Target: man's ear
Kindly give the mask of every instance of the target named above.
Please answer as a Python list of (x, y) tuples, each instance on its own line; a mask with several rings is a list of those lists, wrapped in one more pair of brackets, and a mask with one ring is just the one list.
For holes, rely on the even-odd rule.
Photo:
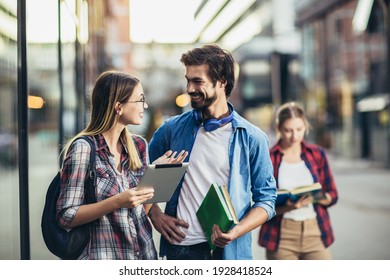
[(228, 82), (224, 79), (222, 79), (217, 82), (219, 83), (221, 88), (225, 88), (227, 83)]

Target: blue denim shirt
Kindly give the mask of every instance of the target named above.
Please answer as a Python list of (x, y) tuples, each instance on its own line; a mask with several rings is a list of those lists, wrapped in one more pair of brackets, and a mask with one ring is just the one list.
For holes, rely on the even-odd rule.
[[(253, 207), (261, 207), (268, 213), (268, 220), (272, 218), (275, 214), (276, 184), (273, 175), (273, 167), (270, 159), (269, 150), (269, 142), (268, 138), (264, 132), (247, 121), (234, 111), (234, 116), (232, 122), (233, 132), (229, 142), (229, 155), (230, 175), (228, 187), (229, 193), (236, 212), (240, 221)], [(150, 163), (165, 153), (169, 149), (175, 151), (187, 150), (190, 153), (186, 160), (190, 162), (191, 158), (191, 152), (200, 124), (196, 121), (191, 110), (180, 115), (172, 117), (166, 121), (155, 133), (149, 144)], [(224, 250), (224, 259), (252, 259), (252, 242), (251, 231), (231, 242)], [(172, 216), (176, 216), (176, 210), (182, 182), (178, 186), (170, 201), (166, 203), (165, 213)], [(166, 256), (166, 251), (167, 241), (162, 236), (160, 246), (160, 257)]]

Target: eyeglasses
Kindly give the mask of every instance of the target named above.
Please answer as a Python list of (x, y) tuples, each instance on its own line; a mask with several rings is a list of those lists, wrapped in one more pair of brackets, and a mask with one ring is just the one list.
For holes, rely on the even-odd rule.
[(146, 101), (145, 97), (141, 97), (141, 99), (137, 101), (128, 101), (124, 103), (142, 103), (142, 105), (144, 108)]

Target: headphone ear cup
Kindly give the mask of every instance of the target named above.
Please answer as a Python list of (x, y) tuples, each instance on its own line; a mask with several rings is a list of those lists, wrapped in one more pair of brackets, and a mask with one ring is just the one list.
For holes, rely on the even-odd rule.
[(233, 112), (232, 110), (229, 116), (219, 120), (220, 119), (211, 119), (204, 121), (203, 125), (205, 130), (208, 132), (210, 132), (219, 128), (219, 127), (224, 125), (232, 121), (233, 117)]
[(221, 126), (221, 120), (214, 119), (210, 119), (208, 120), (203, 123), (203, 128), (204, 126), (205, 131), (210, 132), (217, 129)]

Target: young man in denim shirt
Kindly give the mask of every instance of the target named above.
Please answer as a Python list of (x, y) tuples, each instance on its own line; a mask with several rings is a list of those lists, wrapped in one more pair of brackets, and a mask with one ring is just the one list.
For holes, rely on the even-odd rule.
[[(195, 48), (183, 54), (180, 60), (186, 68), (187, 91), (190, 97), (193, 110), (171, 118), (164, 123), (154, 134), (149, 146), (150, 158), (151, 162), (162, 155), (168, 150), (179, 151), (184, 150), (189, 152), (187, 172), (170, 201), (166, 205), (165, 214), (156, 203), (151, 209), (149, 215), (156, 230), (161, 233), (160, 256), (169, 259), (252, 259), (252, 250), (251, 231), (260, 226), (275, 215), (274, 205), (276, 196), (276, 186), (269, 154), (269, 140), (265, 133), (240, 116), (228, 101), (235, 82), (234, 69), (234, 60), (231, 54), (213, 43), (199, 48)], [(212, 242), (218, 247), (212, 253), (195, 213), (212, 183), (228, 186), (228, 191), (239, 220), (236, 226), (224, 233), (217, 226), (213, 226)]]

